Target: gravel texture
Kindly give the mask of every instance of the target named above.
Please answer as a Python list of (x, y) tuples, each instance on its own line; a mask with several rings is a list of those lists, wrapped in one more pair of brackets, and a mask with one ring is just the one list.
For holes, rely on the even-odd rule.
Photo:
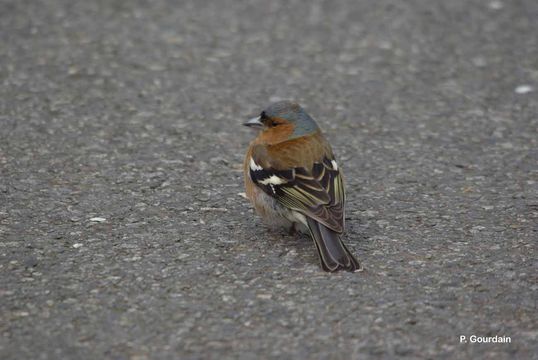
[[(537, 0), (499, 1), (239, 1), (139, 1), (3, 0), (0, 9), (0, 359), (397, 359), (538, 359), (538, 4)], [(267, 231), (242, 196), (241, 160), (252, 134), (239, 123), (279, 98), (298, 100), (323, 127), (345, 172), (348, 192), (346, 241), (367, 268), (363, 273), (326, 274), (320, 270), (311, 240)], [(459, 335), (511, 336), (511, 344), (460, 344)]]

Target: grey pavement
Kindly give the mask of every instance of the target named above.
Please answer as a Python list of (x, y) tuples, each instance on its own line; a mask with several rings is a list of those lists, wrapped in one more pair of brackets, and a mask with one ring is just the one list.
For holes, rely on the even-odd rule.
[[(537, 0), (364, 1), (138, 1), (2, 0), (0, 10), (0, 359), (538, 359), (538, 4)], [(242, 195), (241, 160), (252, 134), (239, 124), (279, 98), (299, 101), (324, 129), (345, 172), (348, 196), (345, 239), (367, 269), (363, 272), (328, 274), (321, 271), (310, 239), (266, 230)], [(460, 343), (460, 336), (510, 336), (509, 344)]]

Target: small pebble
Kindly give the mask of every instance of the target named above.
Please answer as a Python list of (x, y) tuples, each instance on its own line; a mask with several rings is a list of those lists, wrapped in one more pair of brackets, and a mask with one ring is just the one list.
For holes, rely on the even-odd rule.
[(37, 258), (33, 256), (28, 256), (24, 261), (24, 266), (27, 268), (32, 268), (36, 266), (37, 266), (38, 262)]

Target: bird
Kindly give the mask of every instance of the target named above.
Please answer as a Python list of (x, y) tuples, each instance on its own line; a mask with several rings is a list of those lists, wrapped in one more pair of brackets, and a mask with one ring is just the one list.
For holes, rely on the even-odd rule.
[(345, 207), (345, 192), (342, 171), (336, 161), (331, 147), (314, 119), (297, 103), (285, 100), (271, 104), (257, 116), (242, 124), (257, 131), (257, 135), (247, 149), (243, 166), (246, 195), (257, 213), (270, 228), (287, 228), (290, 234), (303, 233), (310, 235), (316, 247), (322, 270), (329, 272), (344, 270), (353, 272), (362, 270), (361, 264), (341, 239), (344, 231)]

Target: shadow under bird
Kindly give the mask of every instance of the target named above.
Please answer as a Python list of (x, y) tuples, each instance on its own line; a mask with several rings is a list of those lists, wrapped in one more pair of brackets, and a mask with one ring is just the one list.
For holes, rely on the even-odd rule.
[(257, 117), (248, 121), (243, 125), (260, 130), (257, 136), (250, 144), (244, 162), (244, 171), (246, 194), (257, 212), (270, 227), (284, 227), (289, 229), (290, 233), (301, 232), (309, 234), (315, 243), (323, 270), (331, 272), (340, 270), (357, 271), (362, 269), (358, 261), (341, 239), (344, 229), (345, 193), (341, 171), (335, 159), (330, 145), (315, 122), (297, 103), (282, 101), (271, 105)]

